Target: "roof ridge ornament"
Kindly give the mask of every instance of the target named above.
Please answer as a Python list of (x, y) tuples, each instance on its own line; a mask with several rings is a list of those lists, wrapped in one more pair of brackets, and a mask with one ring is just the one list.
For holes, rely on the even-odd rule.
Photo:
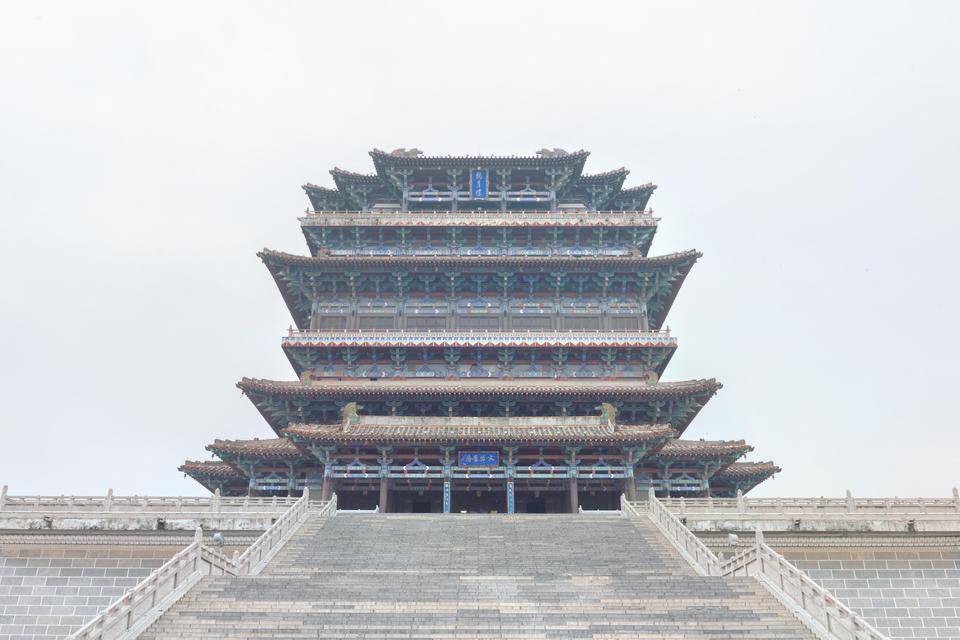
[(570, 155), (566, 150), (559, 148), (553, 148), (552, 150), (547, 148), (542, 148), (536, 152), (536, 155), (542, 158), (551, 158), (564, 157)]
[(423, 151), (416, 148), (399, 148), (389, 152), (389, 155), (398, 157), (413, 158), (423, 156)]

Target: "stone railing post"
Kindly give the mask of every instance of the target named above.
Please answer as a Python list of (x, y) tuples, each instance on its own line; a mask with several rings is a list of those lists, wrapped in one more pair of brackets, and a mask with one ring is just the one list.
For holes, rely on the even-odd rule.
[(194, 536), (194, 541), (197, 542), (202, 543), (203, 535), (203, 530), (201, 526), (196, 526)]
[(680, 513), (686, 515), (686, 510), (685, 499), (682, 495), (679, 499), (679, 511)]
[(221, 492), (219, 487), (215, 489), (215, 490), (213, 495), (211, 499), (211, 507), (213, 512), (220, 512), (221, 506)]
[(112, 510), (113, 496), (113, 489), (109, 488), (104, 501), (104, 511), (108, 512)]
[(652, 504), (656, 498), (655, 494), (655, 490), (652, 486), (648, 488), (648, 502)]
[(845, 493), (846, 499), (846, 507), (848, 513), (853, 513), (856, 511), (856, 507), (854, 499), (851, 492), (848, 488)]
[(310, 494), (310, 490), (308, 486), (304, 486), (302, 494), (302, 496), (305, 500), (305, 504), (306, 502), (308, 507), (309, 507)]
[[(954, 507), (956, 511), (960, 512), (960, 491), (956, 486), (952, 490), (953, 501)], [(2, 501), (0, 501), (0, 508), (2, 508)], [(4, 486), (4, 490), (6, 490), (6, 486)]]
[[(0, 489), (0, 511), (2, 511), (4, 507), (6, 500), (8, 489), (8, 485), (3, 485)], [(955, 495), (956, 497), (956, 489), (954, 489)]]
[(736, 494), (737, 505), (739, 514), (745, 513), (746, 509), (745, 501), (744, 496), (742, 490), (738, 488)]

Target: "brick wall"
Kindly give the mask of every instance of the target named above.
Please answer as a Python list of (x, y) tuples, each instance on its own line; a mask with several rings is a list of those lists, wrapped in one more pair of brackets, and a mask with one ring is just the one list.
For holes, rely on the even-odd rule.
[(880, 631), (893, 638), (960, 638), (960, 546), (907, 548), (885, 547), (792, 547), (778, 549), (786, 558), (828, 589), (849, 606), (857, 610)]
[[(960, 535), (899, 534), (892, 535), (844, 533), (775, 533), (766, 535), (766, 542), (847, 605), (858, 612), (881, 632), (893, 638), (960, 638)], [(709, 533), (700, 536), (715, 552), (722, 552), (728, 557), (752, 542), (753, 537), (741, 534), (739, 546), (729, 546), (725, 534)]]
[[(192, 536), (72, 536), (0, 535), (0, 640), (62, 637), (78, 628), (190, 543)], [(256, 532), (248, 539), (227, 538), (228, 545), (222, 550), (229, 555), (234, 549), (243, 550), (256, 536)]]

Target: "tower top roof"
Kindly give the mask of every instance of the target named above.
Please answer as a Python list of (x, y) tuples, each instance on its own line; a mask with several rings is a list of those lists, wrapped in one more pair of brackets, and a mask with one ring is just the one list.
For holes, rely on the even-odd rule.
[[(555, 208), (558, 202), (582, 205), (592, 210), (643, 210), (655, 186), (648, 184), (624, 190), (623, 185), (630, 170), (623, 168), (590, 175), (582, 173), (589, 152), (584, 150), (542, 149), (531, 155), (428, 156), (418, 149), (401, 148), (389, 152), (378, 149), (369, 152), (375, 169), (374, 173), (359, 173), (339, 168), (330, 170), (336, 189), (307, 183), (303, 187), (316, 211), (368, 210), (377, 206), (401, 205), (405, 208), (412, 203), (428, 210), (440, 203), (459, 201), (481, 209), (489, 205), (510, 201), (512, 208), (541, 205)], [(468, 191), (475, 171), (483, 173), (483, 197)]]

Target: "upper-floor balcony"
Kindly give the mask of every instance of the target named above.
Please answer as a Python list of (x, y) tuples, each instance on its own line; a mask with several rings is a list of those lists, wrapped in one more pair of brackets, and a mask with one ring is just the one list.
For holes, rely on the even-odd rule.
[(282, 346), (355, 346), (359, 347), (418, 346), (480, 347), (488, 346), (507, 347), (520, 347), (550, 345), (577, 347), (601, 347), (605, 346), (638, 347), (677, 347), (677, 341), (668, 328), (661, 330), (619, 332), (615, 331), (451, 331), (351, 331), (297, 330), (290, 328), (287, 335), (282, 338)]
[(659, 221), (650, 209), (643, 211), (592, 211), (585, 209), (576, 209), (552, 211), (538, 210), (516, 210), (504, 211), (482, 210), (457, 210), (404, 211), (397, 209), (376, 209), (369, 211), (305, 211), (304, 217), (299, 218), (303, 227), (372, 226), (514, 226), (518, 227), (539, 226), (572, 226), (576, 225), (620, 227), (655, 227)]

